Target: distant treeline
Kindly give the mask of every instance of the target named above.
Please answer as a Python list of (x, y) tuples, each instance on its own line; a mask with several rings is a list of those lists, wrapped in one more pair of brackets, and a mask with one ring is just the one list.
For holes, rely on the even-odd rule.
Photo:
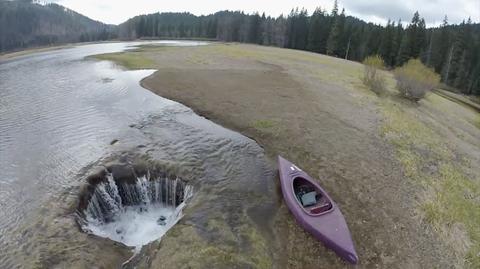
[(0, 52), (26, 47), (65, 43), (115, 39), (160, 38), (206, 38), (227, 41), (251, 43), (311, 51), (361, 62), (368, 55), (379, 54), (390, 67), (400, 66), (411, 58), (417, 58), (440, 74), (443, 82), (468, 94), (480, 95), (480, 24), (474, 24), (469, 19), (458, 25), (449, 25), (446, 16), (441, 26), (427, 29), (424, 20), (417, 12), (409, 23), (404, 26), (401, 21), (395, 22), (389, 21), (386, 26), (375, 25), (350, 16), (346, 16), (343, 9), (340, 13), (336, 1), (332, 11), (328, 12), (318, 7), (310, 16), (305, 9), (293, 9), (288, 16), (280, 16), (276, 18), (257, 14), (246, 14), (242, 12), (221, 11), (207, 16), (196, 16), (189, 13), (160, 13), (137, 16), (117, 26), (100, 23), (59, 5), (53, 4), (40, 5), (28, 0), (5, 1), (0, 0)]
[(6, 1), (0, 0), (0, 52), (35, 46), (40, 46), (72, 42), (79, 42), (105, 40), (117, 38), (117, 31), (116, 26), (107, 25), (84, 16), (57, 4), (52, 4), (40, 5), (28, 0)]
[(209, 38), (226, 41), (251, 43), (312, 51), (361, 62), (365, 57), (375, 54), (381, 55), (387, 65), (391, 67), (400, 66), (411, 58), (417, 58), (440, 74), (443, 82), (460, 90), (464, 93), (480, 95), (480, 24), (473, 24), (469, 19), (459, 25), (449, 25), (446, 16), (443, 24), (439, 27), (427, 29), (423, 18), (416, 12), (409, 24), (404, 27), (401, 21), (395, 22), (389, 21), (385, 27), (365, 22), (354, 17), (346, 16), (344, 10), (340, 13), (336, 3), (331, 13), (319, 8), (309, 17), (306, 10), (293, 9), (287, 17), (282, 16), (275, 18), (257, 14), (246, 14), (242, 12), (223, 11), (207, 16), (196, 16), (189, 13), (159, 13), (134, 17), (119, 26), (119, 38), (127, 39), (158, 37), (163, 38)]

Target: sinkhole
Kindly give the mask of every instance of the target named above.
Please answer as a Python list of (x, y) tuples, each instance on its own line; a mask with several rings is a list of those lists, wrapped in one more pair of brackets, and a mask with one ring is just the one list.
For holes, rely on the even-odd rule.
[(161, 238), (182, 216), (182, 211), (192, 194), (192, 186), (177, 176), (163, 172), (159, 172), (158, 169), (138, 169), (118, 166), (109, 168), (87, 179), (89, 183), (81, 195), (78, 210), (78, 221), (83, 231), (92, 234), (120, 242), (126, 245), (138, 248), (150, 242)]

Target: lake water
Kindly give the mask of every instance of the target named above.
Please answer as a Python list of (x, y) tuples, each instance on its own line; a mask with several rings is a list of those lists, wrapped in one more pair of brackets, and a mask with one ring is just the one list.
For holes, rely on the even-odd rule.
[[(209, 184), (217, 184), (220, 189), (225, 189), (226, 182), (236, 181), (235, 185), (244, 188), (255, 188), (256, 184), (263, 185), (264, 175), (271, 175), (263, 155), (263, 150), (253, 141), (194, 114), (189, 108), (158, 96), (141, 87), (138, 82), (155, 70), (125, 71), (106, 61), (85, 60), (86, 56), (103, 53), (122, 51), (142, 43), (113, 43), (84, 45), (70, 48), (32, 54), (0, 62), (0, 254), (0, 268), (17, 266), (22, 257), (5, 254), (7, 249), (23, 249), (27, 245), (34, 256), (36, 243), (34, 238), (19, 240), (18, 228), (34, 220), (45, 203), (61, 197), (68, 188), (79, 183), (88, 166), (110, 157), (132, 151), (148, 155), (155, 159), (172, 160), (192, 169), (201, 169), (201, 176), (209, 179)], [(173, 46), (196, 46), (204, 43), (167, 41), (163, 42), (142, 42)]]

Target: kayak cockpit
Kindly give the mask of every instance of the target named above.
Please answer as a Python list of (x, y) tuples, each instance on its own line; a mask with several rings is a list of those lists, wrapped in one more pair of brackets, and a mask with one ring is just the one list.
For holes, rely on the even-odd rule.
[(299, 177), (295, 177), (292, 182), (295, 195), (296, 199), (299, 204), (308, 214), (313, 215), (320, 215), (330, 211), (333, 207), (333, 205), (329, 198), (317, 187), (305, 178)]

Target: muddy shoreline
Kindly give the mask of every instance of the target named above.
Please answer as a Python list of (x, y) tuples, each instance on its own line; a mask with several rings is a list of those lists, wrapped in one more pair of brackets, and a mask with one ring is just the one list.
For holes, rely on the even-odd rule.
[[(416, 206), (416, 186), (405, 179), (402, 167), (395, 158), (394, 148), (382, 138), (379, 131), (383, 119), (379, 114), (374, 97), (359, 83), (360, 65), (342, 60), (302, 52), (243, 45), (223, 45), (214, 49), (198, 48), (189, 51), (172, 49), (147, 50), (139, 53), (156, 62), (158, 71), (141, 81), (142, 86), (161, 96), (181, 103), (191, 108), (198, 114), (257, 141), (264, 149), (271, 162), (275, 162), (276, 155), (280, 154), (292, 160), (320, 181), (339, 204), (346, 217), (360, 256), (360, 268), (370, 268), (374, 266), (397, 268), (430, 267), (433, 263), (441, 268), (448, 267), (452, 260), (442, 242), (432, 230), (420, 220)], [(315, 267), (320, 268), (341, 268), (349, 267), (298, 227), (286, 208), (280, 201), (280, 208), (269, 226), (276, 236), (271, 244), (277, 246), (272, 258), (279, 268)], [(343, 84), (325, 81), (324, 77), (337, 75), (329, 71), (319, 76), (310, 69), (334, 68), (330, 65), (345, 71), (348, 75), (338, 76)]]
[[(435, 200), (436, 191), (442, 192), (436, 182), (474, 180), (480, 171), (468, 163), (480, 162), (478, 116), (468, 109), (434, 94), (417, 104), (408, 103), (395, 95), (393, 79), (386, 74), (390, 94), (380, 99), (362, 85), (361, 78), (363, 70), (360, 64), (307, 52), (240, 44), (214, 44), (198, 47), (167, 47), (148, 45), (125, 52), (100, 55), (98, 59), (116, 62), (132, 69), (155, 68), (156, 72), (141, 80), (141, 86), (160, 96), (186, 105), (161, 116), (154, 116), (129, 126), (135, 133), (141, 133), (146, 140), (124, 149), (122, 140), (110, 146), (118, 149), (115, 153), (84, 168), (77, 176), (77, 183), (47, 205), (39, 218), (17, 232), (27, 237), (34, 237), (39, 246), (14, 250), (9, 255), (26, 256), (29, 248), (35, 250), (34, 256), (23, 263), (27, 267), (71, 266), (75, 268), (88, 268), (94, 265), (107, 268), (118, 267), (132, 255), (131, 250), (123, 245), (81, 232), (75, 220), (75, 213), (86, 178), (109, 163), (128, 165), (139, 161), (172, 168), (183, 177), (192, 179), (195, 195), (185, 209), (183, 218), (159, 240), (146, 245), (128, 264), (129, 268), (352, 268), (298, 226), (283, 202), (276, 172), (276, 156), (282, 154), (318, 180), (340, 207), (350, 228), (361, 262), (354, 268), (467, 268), (464, 258), (474, 252), (477, 243), (469, 238), (469, 222), (476, 219), (456, 219), (454, 225), (446, 226), (432, 215), (443, 213), (434, 206), (445, 206)], [(211, 122), (192, 117), (190, 108), (197, 114), (229, 129), (224, 129)], [(174, 134), (164, 131), (174, 125)], [(478, 193), (466, 187), (472, 197)], [(426, 206), (433, 206), (434, 211), (425, 211)], [(453, 121), (461, 115), (466, 121)]]

